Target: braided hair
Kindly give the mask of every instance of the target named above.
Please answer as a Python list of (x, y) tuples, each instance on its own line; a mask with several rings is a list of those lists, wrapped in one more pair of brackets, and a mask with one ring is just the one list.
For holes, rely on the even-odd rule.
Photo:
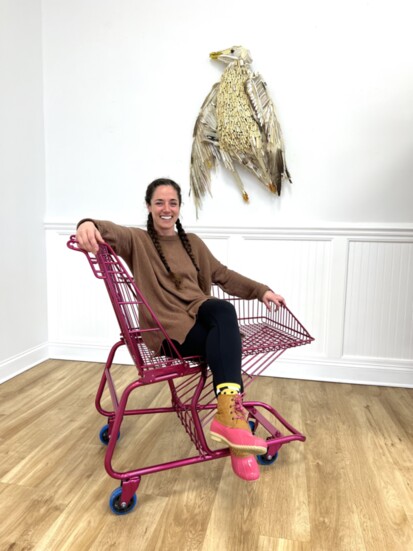
[[(149, 212), (147, 222), (147, 231), (166, 270), (170, 279), (173, 281), (177, 289), (181, 289), (182, 277), (172, 271), (166, 259), (160, 243), (158, 234), (154, 226), (152, 214)], [(195, 259), (189, 239), (179, 219), (177, 219), (176, 224), (178, 235), (182, 244), (197, 272), (198, 276), (198, 282), (202, 290), (206, 289), (205, 281), (200, 272), (200, 269)], [(161, 178), (153, 181), (146, 189), (145, 200), (148, 207), (151, 203), (152, 197), (157, 187), (162, 186), (172, 186), (178, 195), (179, 206), (181, 206), (182, 198), (180, 186), (177, 183), (169, 179)]]

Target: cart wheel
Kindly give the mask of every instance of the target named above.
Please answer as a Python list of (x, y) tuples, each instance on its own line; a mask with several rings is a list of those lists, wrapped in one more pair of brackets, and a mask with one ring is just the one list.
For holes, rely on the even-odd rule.
[(133, 510), (137, 502), (137, 497), (135, 493), (129, 502), (129, 503), (122, 507), (121, 500), (122, 488), (118, 486), (112, 493), (110, 497), (109, 502), (110, 508), (113, 513), (119, 515), (123, 515), (127, 514)]
[[(261, 455), (257, 456), (257, 462), (262, 465), (266, 465), (267, 466), (273, 464), (276, 460), (278, 456), (278, 450), (274, 456), (269, 455), (268, 453), (266, 454)], [(248, 421), (252, 433), (255, 434), (255, 422), (251, 420)]]
[(272, 456), (267, 453), (268, 454), (258, 455), (257, 457), (257, 461), (260, 465), (264, 465), (267, 466), (272, 464), (277, 460), (278, 456), (278, 451)]
[[(99, 436), (100, 440), (104, 445), (108, 445), (109, 441), (109, 425), (107, 424), (105, 425), (104, 425), (100, 431)], [(120, 433), (119, 431), (117, 439), (119, 439), (120, 435)]]
[(253, 434), (255, 434), (256, 426), (255, 427), (255, 422), (252, 420), (250, 420), (248, 421), (250, 429)]

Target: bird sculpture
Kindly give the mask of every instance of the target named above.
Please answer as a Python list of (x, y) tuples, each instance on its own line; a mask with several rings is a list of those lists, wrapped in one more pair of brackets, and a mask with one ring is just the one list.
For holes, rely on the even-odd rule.
[(283, 179), (291, 180), (286, 164), (282, 134), (273, 103), (268, 95), (267, 86), (260, 74), (251, 70), (252, 59), (249, 51), (241, 46), (234, 46), (225, 50), (210, 53), (210, 58), (221, 61), (227, 65), (219, 82), (215, 83), (202, 105), (194, 127), (190, 172), (190, 192), (193, 196), (197, 214), (206, 193), (211, 193), (211, 171), (216, 168), (217, 161), (227, 168), (233, 175), (241, 191), (244, 201), (249, 202), (249, 198), (235, 164), (237, 163), (251, 171), (266, 187), (271, 192), (280, 195)]

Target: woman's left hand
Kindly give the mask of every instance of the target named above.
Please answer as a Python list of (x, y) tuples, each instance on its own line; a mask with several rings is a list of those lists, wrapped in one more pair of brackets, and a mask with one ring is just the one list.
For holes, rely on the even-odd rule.
[(277, 294), (270, 290), (269, 290), (264, 293), (264, 294), (262, 298), (262, 301), (266, 306), (268, 310), (271, 310), (271, 304), (274, 304), (277, 310), (281, 305), (287, 306), (285, 300), (281, 295)]

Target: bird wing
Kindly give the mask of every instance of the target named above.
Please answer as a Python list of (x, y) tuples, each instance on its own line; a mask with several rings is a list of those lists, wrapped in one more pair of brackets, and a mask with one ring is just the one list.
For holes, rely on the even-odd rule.
[(280, 195), (283, 178), (287, 178), (291, 181), (290, 175), (286, 166), (283, 140), (280, 126), (278, 121), (273, 103), (268, 93), (266, 84), (262, 77), (259, 73), (253, 73), (251, 77), (245, 82), (245, 91), (249, 99), (253, 115), (261, 131), (266, 154), (266, 162), (271, 178), (272, 183), (276, 186), (278, 195)]
[(212, 88), (202, 105), (194, 127), (190, 169), (190, 192), (193, 196), (197, 212), (201, 205), (203, 198), (207, 192), (211, 194), (210, 187), (210, 175), (212, 170), (215, 169), (217, 160), (222, 160), (219, 147), (217, 131), (216, 110), (216, 103), (219, 86), (219, 81)]

